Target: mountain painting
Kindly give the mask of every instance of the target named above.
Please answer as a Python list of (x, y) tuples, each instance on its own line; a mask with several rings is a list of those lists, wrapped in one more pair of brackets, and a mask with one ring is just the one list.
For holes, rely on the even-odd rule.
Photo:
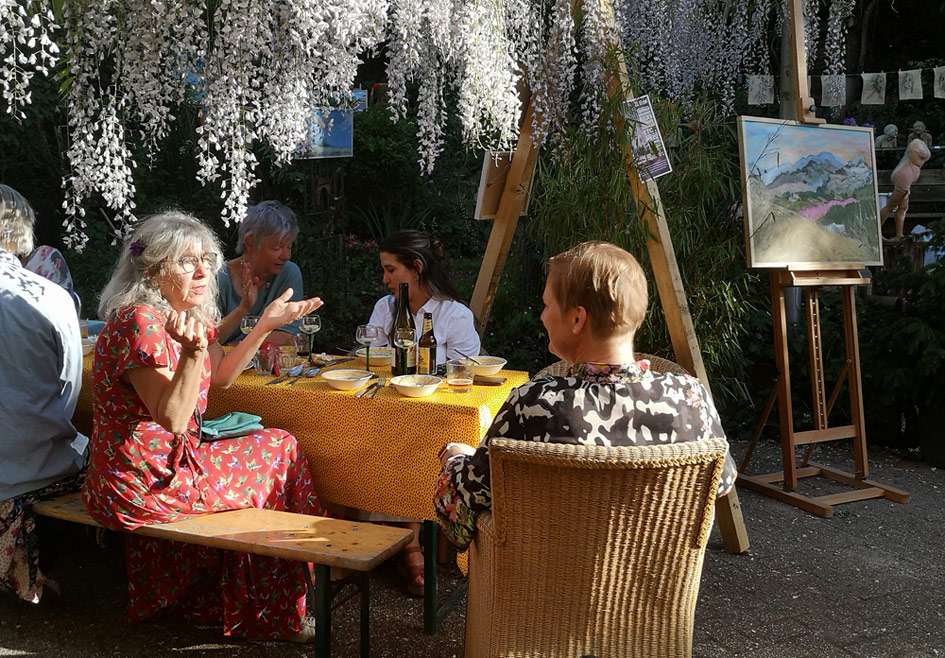
[(882, 265), (882, 254), (872, 129), (859, 127), (802, 125), (792, 121), (739, 117), (739, 136), (748, 261), (751, 267), (782, 267), (790, 265)]

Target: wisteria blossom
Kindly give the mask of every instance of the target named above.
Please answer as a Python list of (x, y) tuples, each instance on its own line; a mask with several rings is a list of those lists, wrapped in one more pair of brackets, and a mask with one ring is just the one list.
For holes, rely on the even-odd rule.
[[(627, 70), (642, 86), (685, 104), (701, 93), (712, 93), (730, 108), (739, 74), (770, 72), (767, 36), (784, 21), (786, 3), (779, 0), (325, 0), (70, 0), (58, 4), (41, 0), (0, 0), (0, 90), (4, 111), (19, 117), (30, 100), (29, 82), (36, 75), (66, 74), (69, 136), (65, 182), (66, 242), (78, 250), (86, 243), (84, 202), (95, 194), (105, 201), (116, 237), (123, 236), (134, 219), (134, 153), (154, 154), (185, 104), (198, 106), (197, 178), (221, 189), (225, 222), (240, 221), (257, 180), (254, 144), (264, 141), (279, 165), (291, 160), (315, 111), (332, 106), (351, 93), (362, 57), (381, 55), (387, 59), (388, 104), (393, 121), (417, 111), (419, 168), (430, 173), (442, 151), (447, 116), (456, 115), (466, 144), (494, 149), (510, 149), (518, 137), (523, 99), (531, 98), (534, 145), (558, 133), (575, 107), (589, 130), (600, 121), (616, 57), (625, 57)], [(841, 73), (846, 25), (856, 0), (831, 0), (823, 51), (828, 73)], [(820, 6), (829, 0), (803, 0), (808, 58), (817, 56)]]

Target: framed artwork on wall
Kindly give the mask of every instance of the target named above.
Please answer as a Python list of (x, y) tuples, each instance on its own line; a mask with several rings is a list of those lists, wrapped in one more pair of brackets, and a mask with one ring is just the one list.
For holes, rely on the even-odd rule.
[(882, 265), (882, 252), (872, 128), (829, 125), (810, 126), (784, 120), (742, 116), (738, 121), (742, 189), (748, 266), (762, 268), (806, 266)]

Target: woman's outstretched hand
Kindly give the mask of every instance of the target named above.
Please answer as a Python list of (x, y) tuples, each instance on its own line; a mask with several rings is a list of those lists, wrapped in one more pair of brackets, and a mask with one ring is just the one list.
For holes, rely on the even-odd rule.
[(208, 347), (207, 330), (205, 325), (192, 317), (188, 317), (187, 313), (169, 310), (165, 326), (165, 330), (174, 340), (181, 344), (182, 350), (197, 353), (206, 351)]
[(276, 329), (314, 311), (323, 305), (323, 301), (317, 297), (299, 301), (289, 301), (293, 293), (293, 288), (287, 288), (281, 295), (270, 303), (265, 309), (257, 324), (263, 324), (265, 329), (270, 330)]
[(253, 277), (250, 271), (249, 264), (240, 259), (240, 266), (241, 284), (240, 291), (241, 299), (240, 304), (247, 312), (252, 308), (256, 301), (261, 282), (258, 277)]

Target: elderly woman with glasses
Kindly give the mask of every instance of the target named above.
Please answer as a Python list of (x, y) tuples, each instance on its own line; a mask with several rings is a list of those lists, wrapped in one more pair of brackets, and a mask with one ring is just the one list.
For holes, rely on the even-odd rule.
[[(101, 297), (99, 314), (107, 322), (96, 344), (93, 359), (93, 426), (90, 462), (83, 493), (90, 514), (108, 528), (125, 530), (222, 510), (257, 507), (312, 514), (324, 514), (314, 491), (308, 464), (294, 437), (281, 430), (267, 429), (238, 438), (201, 443), (198, 427), (210, 384), (226, 387), (235, 379), (270, 332), (321, 306), (319, 298), (291, 303), (291, 288), (266, 307), (256, 325), (243, 341), (225, 354), (217, 341), (216, 275), (222, 259), (217, 237), (197, 219), (179, 212), (166, 212), (146, 220), (134, 230)], [(225, 635), (313, 642), (315, 632), (305, 624), (305, 566), (297, 562), (176, 544), (130, 535), (125, 538), (131, 621), (142, 620), (167, 607), (205, 619), (223, 621)]]
[[(540, 377), (512, 391), (477, 450), (462, 444), (448, 444), (439, 452), (443, 470), (437, 482), (434, 502), (440, 523), (453, 543), (464, 550), (473, 539), (477, 514), (491, 507), (489, 444), (493, 438), (609, 446), (649, 445), (725, 437), (723, 430), (709, 394), (698, 379), (685, 375), (650, 372), (648, 361), (636, 361), (633, 345), (634, 334), (643, 322), (647, 305), (647, 284), (641, 267), (631, 254), (611, 243), (588, 241), (549, 259), (541, 319), (549, 337), (549, 351), (572, 364), (566, 377)], [(734, 485), (735, 465), (728, 455), (717, 494), (722, 495)]]
[[(293, 302), (302, 299), (302, 276), (299, 267), (290, 260), (293, 244), (299, 232), (296, 216), (292, 210), (278, 201), (269, 200), (250, 207), (244, 220), (240, 223), (236, 248), (237, 258), (227, 261), (218, 273), (219, 301), (224, 317), (217, 328), (223, 344), (231, 344), (241, 340), (240, 324), (245, 316), (257, 316), (270, 304), (290, 288), (294, 291), (290, 298)], [(279, 345), (290, 345), (300, 333), (299, 324), (292, 322), (278, 328), (269, 336), (269, 341)]]

